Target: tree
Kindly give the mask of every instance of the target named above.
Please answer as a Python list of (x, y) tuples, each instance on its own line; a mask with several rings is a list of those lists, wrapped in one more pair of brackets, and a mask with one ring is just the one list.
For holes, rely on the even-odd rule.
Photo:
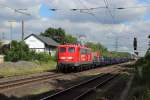
[(92, 50), (92, 51), (96, 52), (94, 51), (99, 52), (104, 56), (108, 56), (109, 54), (108, 50), (106, 49), (108, 48), (106, 48), (102, 45), (99, 43), (97, 43), (87, 42), (85, 45), (93, 49)]
[(103, 52), (107, 51), (107, 48), (106, 48), (102, 45), (99, 43), (97, 43), (87, 42), (86, 45), (91, 48), (92, 48), (92, 51), (99, 51)]
[(42, 36), (50, 37), (51, 38), (57, 42), (60, 43), (64, 43), (65, 37), (65, 31), (61, 28), (53, 28), (49, 27), (51, 28), (46, 29), (44, 33), (41, 33)]
[(64, 42), (67, 43), (77, 43), (77, 38), (72, 36), (73, 35), (66, 35), (65, 38)]
[(40, 34), (43, 36), (50, 37), (51, 38), (57, 42), (61, 44), (68, 43), (77, 43), (77, 38), (72, 36), (73, 35), (66, 34), (65, 30), (61, 28), (51, 28), (51, 27), (47, 29), (42, 33)]
[(128, 57), (131, 55), (129, 53), (117, 52), (112, 52), (107, 50), (107, 48), (102, 45), (103, 44), (97, 43), (87, 42), (86, 45), (91, 48), (92, 48), (92, 51), (96, 52), (94, 51), (98, 52), (97, 51), (101, 53), (103, 55), (101, 56), (110, 57), (115, 57), (113, 58), (120, 57)]

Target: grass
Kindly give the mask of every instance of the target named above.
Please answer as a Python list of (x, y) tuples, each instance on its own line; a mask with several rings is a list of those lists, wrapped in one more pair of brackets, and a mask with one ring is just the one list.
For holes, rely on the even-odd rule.
[(150, 100), (150, 88), (149, 90), (148, 86), (141, 86), (137, 85), (139, 86), (133, 86), (130, 93), (131, 96), (130, 96), (129, 100)]
[(56, 65), (56, 62), (52, 61), (51, 61), (47, 63), (32, 62), (37, 64), (37, 66), (32, 67), (26, 66), (28, 67), (17, 67), (7, 66), (0, 68), (0, 76), (5, 77), (16, 76), (23, 75), (27, 75), (31, 74), (44, 72), (55, 69)]
[(34, 95), (41, 94), (49, 91), (51, 90), (47, 87), (41, 87), (43, 88), (38, 88), (34, 90), (34, 89), (30, 92), (33, 92), (30, 94)]
[[(150, 100), (150, 87), (149, 74), (147, 74), (141, 70), (139, 72), (138, 68), (144, 68), (145, 64), (142, 65), (138, 67), (137, 68), (135, 73), (135, 77), (133, 81), (130, 93), (130, 97), (129, 100)], [(147, 72), (148, 71), (150, 70), (146, 68)]]

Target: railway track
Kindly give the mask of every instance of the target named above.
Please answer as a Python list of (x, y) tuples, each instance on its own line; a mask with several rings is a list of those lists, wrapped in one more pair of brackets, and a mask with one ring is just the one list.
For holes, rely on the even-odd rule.
[[(18, 79), (9, 81), (1, 82), (0, 83), (0, 92), (4, 92), (10, 90), (10, 89), (14, 89), (19, 87), (20, 88), (23, 86), (38, 82), (45, 81), (49, 79), (52, 79), (66, 74), (58, 73), (52, 73), (50, 74), (42, 75), (38, 76), (34, 76), (26, 78)], [(69, 73), (72, 74), (77, 74), (82, 73), (80, 72), (78, 73)]]
[(86, 95), (94, 90), (98, 87), (101, 87), (105, 85), (112, 80), (118, 76), (120, 74), (114, 74), (106, 73), (108, 74), (99, 75), (91, 79), (90, 79), (78, 84), (66, 89), (61, 91), (54, 94), (40, 99), (41, 100), (79, 100), (81, 99)]
[[(13, 80), (10, 81), (0, 82), (0, 92), (4, 92), (10, 90), (11, 89), (15, 89), (15, 88), (30, 84), (41, 81), (46, 81), (44, 80), (52, 79), (63, 75), (65, 74), (57, 73), (52, 73), (50, 74), (44, 75), (36, 76), (25, 78)], [(82, 73), (80, 72), (78, 73), (69, 73), (72, 74), (77, 74)]]
[(5, 78), (2, 76), (0, 76), (0, 79)]
[(43, 75), (39, 76), (37, 76), (26, 78), (14, 80), (5, 82), (0, 82), (0, 92), (8, 91), (9, 89), (13, 89), (14, 88), (23, 86), (29, 84), (40, 81), (44, 81), (45, 80), (50, 79), (61, 76), (63, 75), (61, 74), (52, 73), (52, 74)]

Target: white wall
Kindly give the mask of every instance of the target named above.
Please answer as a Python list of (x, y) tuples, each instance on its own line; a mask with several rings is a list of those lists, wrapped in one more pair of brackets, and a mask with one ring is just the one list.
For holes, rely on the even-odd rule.
[[(28, 37), (28, 38), (24, 40), (27, 45), (28, 45), (30, 49), (33, 49), (34, 48), (36, 52), (44, 52), (45, 47), (44, 43), (35, 37), (33, 36), (32, 36)], [(37, 48), (37, 49), (36, 50), (36, 48)], [(40, 49), (39, 50), (39, 48), (40, 48)]]
[[(56, 52), (56, 49), (52, 48), (46, 48), (46, 52), (49, 53), (50, 53), (51, 56), (55, 56)], [(50, 49), (50, 50), (49, 51), (49, 49)]]
[(56, 50), (51, 50), (50, 53), (51, 51), (51, 56), (55, 56), (56, 52)]

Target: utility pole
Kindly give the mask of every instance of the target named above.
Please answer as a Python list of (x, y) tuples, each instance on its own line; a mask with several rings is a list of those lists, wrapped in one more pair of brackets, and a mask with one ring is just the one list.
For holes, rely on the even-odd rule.
[(10, 39), (12, 42), (12, 34), (13, 26), (13, 22), (17, 22), (15, 20), (12, 20), (8, 21), (10, 24)]
[(10, 22), (10, 40), (12, 40), (12, 21), (8, 21)]
[(82, 46), (83, 45), (85, 44), (86, 35), (82, 34), (80, 36), (79, 34), (79, 38)]
[[(28, 10), (26, 9), (16, 9), (10, 8), (12, 9), (16, 12), (22, 14), (22, 15), (31, 16), (29, 13), (23, 11)], [(22, 42), (24, 39), (24, 21), (23, 18), (21, 22), (22, 24), (22, 33), (21, 31), (22, 35)]]
[(24, 39), (24, 20), (22, 20), (22, 42)]

